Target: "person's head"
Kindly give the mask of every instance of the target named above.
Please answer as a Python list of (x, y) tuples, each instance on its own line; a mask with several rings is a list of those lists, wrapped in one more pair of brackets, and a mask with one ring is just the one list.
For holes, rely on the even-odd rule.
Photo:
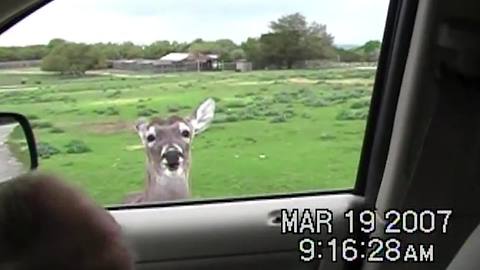
[(71, 187), (61, 180), (49, 175), (29, 174), (0, 184), (0, 269), (13, 269), (17, 270), (44, 269), (94, 270), (99, 269), (128, 270), (133, 269), (133, 261), (127, 247), (123, 241), (120, 227), (109, 213), (89, 199), (86, 195)]

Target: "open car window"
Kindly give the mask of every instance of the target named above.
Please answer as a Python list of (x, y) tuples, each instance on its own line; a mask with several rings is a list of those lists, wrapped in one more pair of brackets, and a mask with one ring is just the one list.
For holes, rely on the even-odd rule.
[[(40, 160), (40, 169), (61, 174), (84, 189), (100, 203), (109, 204), (239, 197), (316, 191), (350, 189), (354, 186), (388, 5), (386, 1), (309, 1), (295, 2), (266, 0), (262, 1), (190, 1), (74, 1), (58, 0), (47, 5), (4, 33), (0, 41), (0, 103), (2, 110), (22, 113), (28, 116), (34, 128)], [(12, 158), (21, 153), (10, 151)], [(4, 135), (6, 141), (15, 139)]]

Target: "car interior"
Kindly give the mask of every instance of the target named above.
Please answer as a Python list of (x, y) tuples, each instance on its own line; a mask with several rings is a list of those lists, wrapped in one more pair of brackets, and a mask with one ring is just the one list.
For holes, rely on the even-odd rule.
[[(480, 124), (480, 91), (478, 81), (480, 77), (480, 2), (472, 0), (447, 1), (427, 0), (390, 0), (380, 55), (355, 187), (349, 190), (308, 192), (292, 194), (137, 205), (115, 205), (107, 208), (121, 226), (126, 240), (133, 249), (137, 269), (318, 269), (322, 270), (359, 269), (371, 270), (404, 269), (479, 269), (480, 262), (476, 254), (480, 243), (479, 212), (476, 207), (480, 193)], [(403, 252), (407, 244), (414, 246), (431, 244), (434, 250), (433, 261), (399, 259), (374, 262), (360, 256), (351, 261), (339, 260), (335, 261), (325, 253), (322, 259), (304, 262), (299, 257), (299, 242), (306, 234), (281, 234), (281, 228), (285, 221), (281, 210), (303, 210), (328, 209), (332, 214), (332, 232), (309, 235), (316, 239), (326, 241), (333, 237), (339, 240), (349, 237), (359, 241), (372, 238), (385, 239), (395, 237), (402, 245)], [(429, 233), (401, 231), (392, 235), (386, 229), (390, 220), (384, 214), (392, 210), (404, 213), (409, 210), (418, 212), (451, 210), (451, 215), (446, 219), (435, 218), (435, 230)], [(0, 33), (4, 31), (50, 1), (36, 0), (13, 0), (0, 2)], [(345, 215), (349, 210), (357, 211), (368, 210), (375, 212), (376, 231), (366, 233), (360, 229), (350, 233)], [(363, 253), (368, 247), (362, 245), (358, 250)], [(355, 218), (355, 224), (362, 222)]]

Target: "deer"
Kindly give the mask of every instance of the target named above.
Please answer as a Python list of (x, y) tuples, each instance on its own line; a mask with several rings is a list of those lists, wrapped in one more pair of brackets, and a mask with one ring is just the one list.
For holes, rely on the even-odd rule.
[(144, 117), (139, 118), (135, 124), (135, 129), (143, 145), (146, 156), (145, 167), (146, 165), (145, 186), (143, 191), (128, 194), (123, 201), (125, 204), (134, 204), (148, 202), (169, 201), (187, 199), (191, 196), (189, 175), (192, 162), (191, 148), (194, 137), (203, 132), (208, 128), (213, 120), (215, 111), (215, 102), (212, 98), (208, 98), (197, 107), (192, 114), (186, 117), (181, 117), (177, 115), (172, 115), (166, 118), (154, 117), (150, 120)]

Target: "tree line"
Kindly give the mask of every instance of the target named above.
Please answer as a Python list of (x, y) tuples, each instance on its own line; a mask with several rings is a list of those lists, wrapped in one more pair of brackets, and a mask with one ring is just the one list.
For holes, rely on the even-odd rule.
[(308, 22), (302, 14), (295, 13), (281, 17), (277, 20), (269, 23), (270, 31), (261, 35), (260, 37), (250, 38), (240, 44), (236, 43), (229, 39), (221, 39), (213, 41), (208, 41), (197, 39), (189, 43), (163, 40), (154, 42), (145, 46), (138, 45), (131, 42), (117, 43), (104, 43), (88, 44), (71, 42), (61, 39), (54, 39), (45, 45), (36, 45), (21, 47), (0, 47), (0, 61), (8, 61), (42, 59), (42, 69), (67, 73), (82, 73), (90, 69), (104, 68), (107, 64), (107, 60), (144, 58), (149, 59), (157, 59), (171, 52), (186, 52), (210, 54), (218, 54), (221, 60), (226, 62), (244, 59), (251, 61), (256, 68), (264, 68), (270, 66), (282, 68), (291, 68), (295, 62), (312, 59), (333, 59), (348, 62), (377, 61), (380, 45), (380, 41), (370, 41), (360, 47), (348, 50), (335, 47), (333, 43), (334, 38), (332, 34), (328, 33), (326, 25), (315, 22)]

